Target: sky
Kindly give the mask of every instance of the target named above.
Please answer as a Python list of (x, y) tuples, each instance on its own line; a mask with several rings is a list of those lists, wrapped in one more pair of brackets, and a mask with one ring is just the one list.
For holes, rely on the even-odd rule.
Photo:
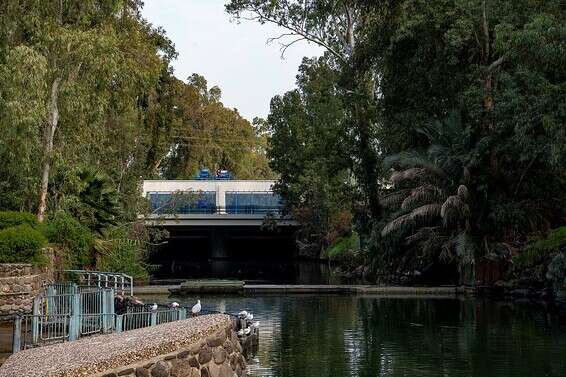
[(162, 26), (174, 44), (179, 55), (173, 65), (176, 77), (185, 81), (194, 72), (206, 77), (210, 88), (215, 85), (222, 89), (222, 101), (226, 107), (238, 109), (239, 113), (250, 121), (256, 116), (265, 118), (269, 112), (269, 104), (272, 97), (294, 88), (298, 69), (303, 57), (320, 56), (323, 51), (318, 46), (304, 42), (296, 43), (287, 50), (282, 60), (280, 46), (276, 41), (267, 44), (267, 39), (281, 34), (283, 30), (274, 25), (264, 25), (251, 21), (243, 21), (239, 24), (231, 19), (224, 9), (225, 0), (144, 0), (145, 5), (142, 11), (143, 16), (155, 26)]

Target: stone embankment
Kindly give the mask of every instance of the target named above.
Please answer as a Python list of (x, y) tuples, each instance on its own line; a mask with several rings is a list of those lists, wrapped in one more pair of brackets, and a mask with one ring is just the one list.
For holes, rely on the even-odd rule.
[(43, 269), (34, 267), (30, 264), (0, 264), (0, 316), (11, 315), (23, 312), (31, 312), (32, 308), (33, 299), (38, 293), (44, 283), (52, 278), (51, 274), (47, 268)]
[(103, 377), (238, 377), (244, 376), (246, 365), (240, 342), (235, 332), (235, 323), (229, 316), (220, 314), (201, 316), (151, 327), (106, 335), (94, 336), (71, 342), (57, 344), (24, 351), (12, 355), (0, 369), (0, 377), (76, 377), (80, 376)]

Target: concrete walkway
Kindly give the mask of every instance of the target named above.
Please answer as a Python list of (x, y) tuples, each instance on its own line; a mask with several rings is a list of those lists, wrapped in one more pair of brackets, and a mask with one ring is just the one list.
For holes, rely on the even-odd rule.
[(0, 367), (0, 377), (67, 377), (88, 376), (111, 369), (149, 359), (161, 355), (178, 350), (215, 333), (218, 329), (225, 328), (231, 324), (231, 318), (226, 315), (214, 314), (216, 315), (206, 315), (125, 332), (87, 337), (76, 341), (62, 343), (21, 351), (9, 357), (5, 364)]
[[(259, 285), (244, 285), (243, 290), (243, 294), (259, 294), (284, 293), (307, 294), (370, 294), (388, 296), (418, 296), (422, 295), (433, 296), (453, 296), (467, 293), (466, 289), (462, 287), (449, 286), (445, 287), (415, 287), (393, 286), (357, 285), (270, 285), (263, 284)], [(142, 286), (134, 288), (134, 295), (139, 296), (145, 295), (166, 294), (170, 294), (170, 289), (179, 289), (181, 285), (163, 285), (161, 286)], [(221, 290), (216, 293), (222, 293)]]

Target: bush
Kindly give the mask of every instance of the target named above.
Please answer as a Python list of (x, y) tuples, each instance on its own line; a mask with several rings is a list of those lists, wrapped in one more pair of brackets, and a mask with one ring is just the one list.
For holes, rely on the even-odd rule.
[(358, 252), (360, 249), (360, 240), (358, 235), (356, 232), (352, 232), (349, 236), (341, 237), (338, 238), (333, 245), (326, 249), (326, 255), (330, 258), (336, 258), (343, 254), (347, 252)]
[(34, 228), (37, 228), (39, 224), (35, 215), (31, 213), (27, 212), (9, 211), (0, 211), (0, 229), (4, 229), (15, 226), (19, 225), (26, 224)]
[(566, 226), (550, 231), (548, 236), (537, 241), (525, 247), (521, 254), (514, 258), (514, 262), (520, 267), (529, 267), (544, 263), (549, 258), (556, 254), (562, 246), (566, 245)]
[(104, 271), (119, 272), (127, 274), (137, 279), (148, 279), (148, 274), (143, 262), (144, 252), (140, 242), (130, 239), (128, 233), (123, 228), (117, 227), (112, 227), (105, 232), (106, 239), (97, 240), (96, 248), (98, 255), (96, 268), (99, 270)]
[(47, 258), (43, 255), (42, 250), (46, 243), (45, 237), (37, 230), (26, 223), (0, 230), (0, 263), (31, 263), (35, 265), (42, 266), (47, 263)]
[(566, 251), (565, 251), (558, 254), (553, 258), (548, 267), (548, 270), (546, 275), (547, 279), (551, 281), (555, 290), (566, 289)]
[(77, 220), (64, 212), (60, 212), (53, 218), (48, 221), (45, 232), (49, 241), (55, 245), (57, 249), (63, 252), (63, 267), (81, 269), (94, 264), (93, 249), (94, 239), (89, 228), (83, 225)]

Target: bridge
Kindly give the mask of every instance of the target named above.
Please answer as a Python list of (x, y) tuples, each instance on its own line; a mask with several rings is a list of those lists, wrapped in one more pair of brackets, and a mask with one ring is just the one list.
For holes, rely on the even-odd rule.
[(222, 179), (196, 180), (146, 180), (143, 184), (143, 195), (150, 200), (151, 213), (145, 217), (148, 224), (171, 227), (204, 226), (261, 226), (267, 218), (278, 226), (297, 225), (294, 221), (288, 217), (282, 215), (283, 204), (281, 198), (273, 190), (274, 180), (226, 180)]
[(234, 258), (248, 260), (253, 258), (293, 254), (294, 246), (293, 235), (297, 224), (295, 220), (283, 214), (283, 203), (279, 195), (273, 192), (274, 180), (236, 180), (228, 178), (213, 178), (207, 177), (203, 179), (179, 180), (144, 180), (143, 185), (143, 195), (149, 200), (150, 212), (143, 217), (147, 225), (164, 229), (170, 233), (168, 243), (160, 255), (153, 261), (171, 271), (190, 268), (194, 258), (201, 260)]

